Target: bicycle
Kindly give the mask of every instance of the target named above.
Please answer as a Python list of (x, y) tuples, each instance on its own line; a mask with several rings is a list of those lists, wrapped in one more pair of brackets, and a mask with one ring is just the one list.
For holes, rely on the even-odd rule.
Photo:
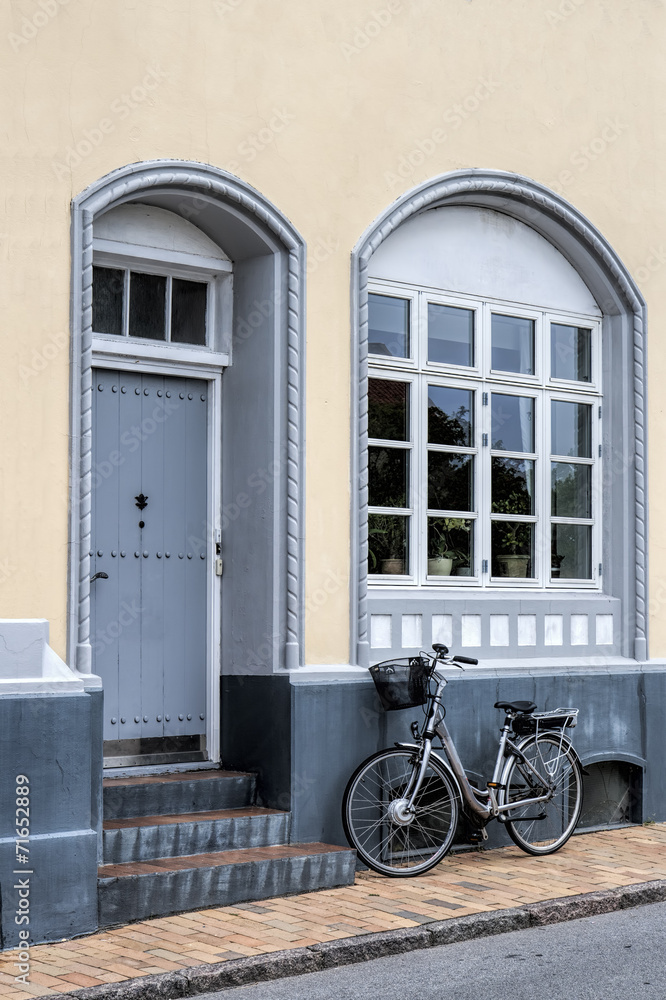
[[(515, 844), (530, 855), (548, 855), (560, 849), (572, 835), (581, 814), (583, 766), (564, 729), (575, 727), (579, 709), (562, 708), (540, 713), (532, 701), (496, 702), (495, 707), (505, 712), (492, 779), (481, 789), (469, 781), (444, 720), (443, 693), (448, 681), (437, 669), (438, 665), (458, 666), (479, 663), (473, 658), (451, 654), (444, 644), (433, 644), (434, 654), (423, 652), (407, 659), (386, 661), (369, 668), (385, 710), (393, 710), (427, 704), (424, 724), (411, 723), (413, 743), (398, 743), (367, 758), (350, 777), (343, 798), (343, 824), (347, 838), (362, 861), (379, 874), (404, 878), (424, 873), (439, 863), (449, 851), (456, 832), (460, 808), (472, 829), (472, 843), (488, 838), (485, 827), (493, 818), (504, 825)], [(433, 751), (432, 742), (436, 735), (440, 738), (446, 759)]]

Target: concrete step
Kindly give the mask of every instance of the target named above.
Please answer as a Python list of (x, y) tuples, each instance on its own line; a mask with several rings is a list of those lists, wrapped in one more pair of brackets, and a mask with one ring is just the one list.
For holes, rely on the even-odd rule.
[(104, 866), (98, 869), (99, 925), (103, 927), (190, 910), (238, 903), (353, 884), (356, 856), (353, 850), (319, 843), (263, 847)]
[(116, 864), (153, 859), (250, 848), (288, 843), (290, 828), (290, 813), (252, 806), (243, 808), (170, 815), (162, 815), (105, 820), (103, 827), (103, 864)]
[(150, 776), (108, 778), (103, 780), (104, 816), (105, 820), (209, 811), (247, 807), (254, 804), (256, 789), (256, 776), (252, 774), (219, 770), (203, 770)]

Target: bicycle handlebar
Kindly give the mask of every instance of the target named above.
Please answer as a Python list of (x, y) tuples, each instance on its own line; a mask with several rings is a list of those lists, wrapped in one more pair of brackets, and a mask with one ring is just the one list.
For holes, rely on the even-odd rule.
[(478, 665), (478, 659), (456, 654), (449, 656), (449, 651), (448, 647), (440, 643), (433, 643), (432, 649), (436, 652), (434, 659), (431, 654), (423, 654), (428, 656), (441, 663), (453, 663), (474, 665)]

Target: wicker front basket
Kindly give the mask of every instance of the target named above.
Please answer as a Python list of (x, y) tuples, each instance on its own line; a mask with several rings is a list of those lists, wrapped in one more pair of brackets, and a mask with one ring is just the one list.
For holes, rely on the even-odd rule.
[(388, 711), (420, 706), (426, 703), (428, 698), (429, 664), (425, 658), (418, 656), (407, 658), (400, 658), (382, 662), (371, 667), (370, 671), (383, 707)]

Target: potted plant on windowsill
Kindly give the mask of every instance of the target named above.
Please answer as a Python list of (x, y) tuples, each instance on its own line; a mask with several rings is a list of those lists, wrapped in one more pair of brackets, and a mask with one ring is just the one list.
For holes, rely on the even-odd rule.
[(429, 543), (428, 576), (450, 576), (455, 564), (469, 563), (469, 553), (455, 547), (452, 539), (451, 532), (460, 530), (469, 532), (470, 528), (467, 522), (461, 518), (450, 518), (445, 517), (432, 520)]
[[(405, 575), (405, 536), (406, 524), (400, 523), (406, 520), (392, 515), (376, 514), (372, 515), (374, 524), (369, 530), (369, 564), (371, 573), (379, 572), (383, 575)], [(375, 551), (372, 546), (372, 538), (381, 539)]]
[[(500, 571), (499, 576), (515, 578), (527, 578), (530, 559), (529, 553), (525, 553), (525, 542), (520, 536), (522, 532), (527, 526), (527, 522), (494, 521), (493, 540), (497, 539), (500, 544), (500, 550), (495, 557)], [(493, 513), (519, 514), (525, 503), (525, 493), (512, 493), (508, 498), (493, 502)]]

